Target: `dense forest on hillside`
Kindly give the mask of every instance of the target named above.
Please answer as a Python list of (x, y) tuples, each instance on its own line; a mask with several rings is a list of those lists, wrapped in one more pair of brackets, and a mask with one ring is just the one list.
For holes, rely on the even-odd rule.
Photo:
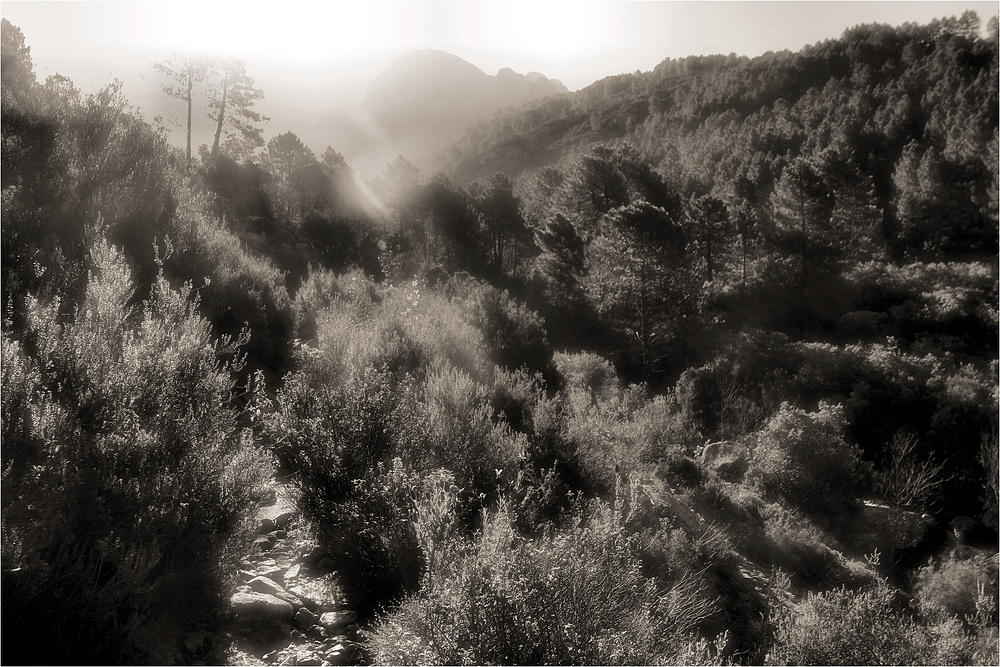
[[(251, 75), (233, 60), (220, 67), (236, 91), (206, 111), (219, 121), (215, 145), (188, 152), (169, 146), (163, 129), (147, 123), (114, 85), (86, 96), (58, 74), (39, 83), (21, 30), (2, 21), (2, 625), (4, 645), (30, 643), (43, 663), (144, 663), (162, 638), (222, 624), (240, 558), (253, 547), (253, 509), (275, 475), (299, 488), (301, 509), (363, 612), (371, 659), (392, 664), (998, 664), (998, 149), (998, 23), (969, 14), (924, 25), (863, 25), (796, 53), (684, 58), (521, 107), (475, 127), (427, 174), (402, 155), (371, 183), (360, 179), (333, 146), (317, 157), (290, 129), (263, 142)], [(185, 81), (191, 59), (160, 66)]]

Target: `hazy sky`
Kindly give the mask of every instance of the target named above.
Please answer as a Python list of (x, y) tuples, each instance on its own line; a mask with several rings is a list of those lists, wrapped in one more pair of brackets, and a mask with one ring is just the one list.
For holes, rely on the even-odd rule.
[(536, 70), (561, 80), (573, 91), (609, 74), (650, 69), (666, 57), (732, 52), (753, 57), (769, 50), (793, 49), (841, 34), (846, 27), (868, 22), (900, 23), (960, 14), (966, 9), (976, 10), (984, 22), (999, 11), (997, 2), (545, 2), (358, 2), (223, 2), (174, 0), (165, 2), (1, 2), (0, 13), (23, 30), (41, 78), (58, 70), (76, 80), (99, 78), (122, 69), (144, 71), (152, 60), (171, 49), (186, 48), (229, 52), (247, 60), (250, 70), (271, 79), (271, 69), (283, 69), (281, 80), (288, 85), (315, 85), (315, 69), (334, 69), (332, 79), (350, 79), (351, 71), (377, 69), (393, 54), (407, 49), (433, 47), (453, 52), (492, 74), (505, 65), (522, 72)]
[(84, 93), (119, 77), (128, 96), (146, 112), (167, 114), (152, 63), (176, 49), (224, 52), (243, 58), (266, 97), (260, 109), (271, 116), (274, 133), (290, 129), (306, 131), (305, 124), (320, 125), (333, 108), (357, 106), (368, 84), (394, 55), (409, 49), (434, 47), (456, 54), (491, 74), (506, 66), (520, 72), (538, 71), (576, 90), (604, 76), (651, 69), (665, 58), (717, 53), (755, 56), (770, 50), (795, 49), (840, 35), (848, 26), (876, 22), (895, 25), (960, 14), (967, 9), (977, 10), (983, 23), (998, 12), (998, 2), (937, 1), (933, 2), (556, 2), (536, 0), (525, 2), (294, 2), (225, 2), (172, 0), (157, 2), (0, 2), (0, 14), (22, 29), (40, 80), (58, 72), (71, 78)]

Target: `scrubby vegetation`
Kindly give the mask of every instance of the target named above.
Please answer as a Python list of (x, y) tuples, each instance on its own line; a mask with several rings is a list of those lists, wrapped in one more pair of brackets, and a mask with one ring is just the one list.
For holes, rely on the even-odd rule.
[(250, 130), (189, 160), (131, 108), (115, 86), (84, 97), (62, 76), (39, 83), (19, 29), (3, 21), (2, 104), (2, 553), (3, 635), (50, 646), (44, 659), (75, 663), (148, 662), (163, 636), (220, 622), (236, 558), (250, 547), (246, 523), (262, 484), (276, 473), (298, 485), (302, 510), (366, 617), (373, 659), (394, 664), (580, 663), (597, 664), (997, 664), (997, 533), (998, 307), (997, 24), (968, 15), (923, 26), (861, 26), (797, 54), (669, 60), (647, 74), (624, 75), (508, 114), (470, 132), (452, 153), (450, 171), (428, 177), (402, 156), (365, 185), (332, 147), (319, 158), (290, 131), (264, 142)]

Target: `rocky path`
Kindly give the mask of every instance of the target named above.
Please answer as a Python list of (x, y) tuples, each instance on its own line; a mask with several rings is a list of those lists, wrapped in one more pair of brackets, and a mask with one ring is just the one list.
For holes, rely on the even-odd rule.
[(366, 664), (364, 633), (323, 548), (315, 543), (308, 526), (300, 517), (296, 508), (294, 488), (275, 482), (274, 496), (262, 502), (257, 515), (258, 533), (253, 552), (240, 563), (239, 577), (242, 583), (230, 601), (230, 623), (223, 635), (216, 638), (213, 664), (246, 665), (345, 665)]

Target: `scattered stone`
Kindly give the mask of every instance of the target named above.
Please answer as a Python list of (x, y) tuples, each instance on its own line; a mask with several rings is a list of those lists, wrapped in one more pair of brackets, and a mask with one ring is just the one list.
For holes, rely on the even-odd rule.
[(299, 609), (295, 616), (296, 625), (302, 630), (306, 630), (317, 623), (319, 620), (319, 616), (309, 610), (305, 607)]
[(357, 649), (353, 644), (338, 644), (324, 655), (325, 659), (335, 665), (345, 665), (351, 663), (356, 655)]
[(266, 577), (258, 576), (247, 583), (251, 590), (263, 594), (271, 595), (289, 603), (296, 609), (309, 606), (303, 600), (290, 593), (274, 581)]
[(286, 529), (292, 520), (295, 516), (295, 512), (285, 512), (274, 517), (273, 522), (275, 526), (282, 529)]
[(275, 581), (265, 576), (257, 576), (246, 583), (253, 591), (272, 595), (276, 596), (287, 595), (287, 591)]
[(346, 610), (344, 611), (335, 611), (324, 613), (320, 618), (320, 624), (332, 631), (343, 629), (352, 624), (357, 623), (357, 613), (352, 610)]
[(299, 574), (300, 568), (300, 564), (296, 563), (289, 568), (285, 573), (285, 578), (286, 582), (289, 580), (297, 578)]
[(734, 482), (741, 480), (747, 469), (749, 452), (746, 446), (738, 443), (723, 441), (705, 445), (701, 458), (702, 467), (715, 472), (721, 480)]
[(251, 593), (237, 593), (233, 595), (230, 601), (231, 612), (242, 620), (249, 621), (292, 621), (294, 616), (294, 609), (291, 603), (273, 595), (257, 592)]
[(293, 586), (288, 589), (290, 593), (298, 597), (301, 601), (303, 606), (307, 608), (311, 611), (316, 612), (320, 610), (320, 605), (307, 595), (306, 591), (300, 586)]
[(265, 535), (275, 530), (275, 525), (274, 521), (268, 518), (261, 518), (258, 522), (257, 529), (257, 533), (261, 535)]
[(285, 570), (277, 566), (265, 566), (258, 570), (257, 575), (263, 577), (270, 579), (283, 586), (284, 584), (284, 578)]
[(254, 541), (255, 546), (261, 551), (270, 551), (274, 547), (275, 543), (275, 539), (270, 535), (259, 537)]
[(322, 560), (329, 557), (330, 553), (329, 550), (322, 546), (316, 546), (301, 556), (299, 560), (308, 567), (314, 567)]
[(306, 632), (306, 637), (311, 640), (321, 642), (325, 640), (327, 636), (327, 632), (325, 628), (320, 625), (311, 625)]

